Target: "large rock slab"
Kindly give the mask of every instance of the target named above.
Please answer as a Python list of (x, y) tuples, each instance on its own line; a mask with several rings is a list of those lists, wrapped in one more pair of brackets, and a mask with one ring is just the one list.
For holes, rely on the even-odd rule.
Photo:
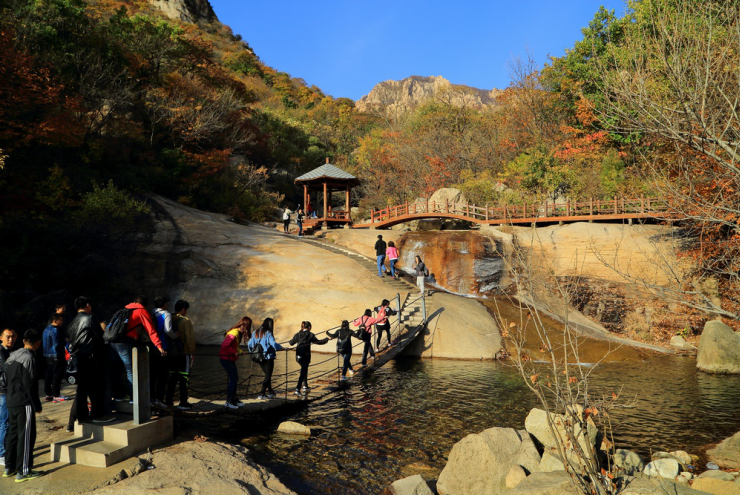
[(432, 491), (429, 487), (427, 483), (421, 475), (418, 474), (398, 480), (393, 483), (380, 494), (383, 495), (433, 495)]
[(619, 495), (664, 495), (668, 494), (673, 495), (707, 495), (707, 492), (694, 489), (689, 487), (684, 484), (678, 483), (664, 479), (654, 478), (649, 478), (641, 475), (636, 477), (627, 479), (626, 487)]
[(735, 374), (740, 373), (740, 334), (736, 333), (729, 327), (720, 321), (715, 320), (706, 323), (700, 339), (697, 357), (697, 368), (703, 371), (715, 373), (728, 373)]
[(717, 495), (740, 495), (740, 483), (700, 477), (701, 478), (695, 478), (692, 483), (692, 488), (700, 491)]
[(702, 479), (707, 478), (733, 482), (735, 481), (735, 476), (730, 473), (718, 470), (709, 470), (702, 473), (697, 477)]
[(711, 460), (720, 466), (727, 469), (740, 469), (740, 431), (734, 435), (724, 440), (713, 449), (707, 451), (707, 454)]
[(555, 471), (544, 473), (534, 473), (521, 482), (513, 489), (506, 492), (506, 495), (560, 495), (579, 494), (572, 486), (569, 476), (563, 471)]
[(506, 489), (506, 478), (512, 466), (519, 465), (529, 472), (535, 472), (539, 463), (539, 456), (531, 439), (510, 428), (490, 428), (478, 434), (469, 435), (454, 445), (449, 455), (447, 464), (440, 475), (437, 484), (438, 495), (498, 495)]
[(438, 203), (449, 203), (450, 205), (458, 203), (467, 203), (467, 199), (462, 191), (458, 189), (454, 188), (443, 188), (436, 190), (430, 197), (428, 201)]

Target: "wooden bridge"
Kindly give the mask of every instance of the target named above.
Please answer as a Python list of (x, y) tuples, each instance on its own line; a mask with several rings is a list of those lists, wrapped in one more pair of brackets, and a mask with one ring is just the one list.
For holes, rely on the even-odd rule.
[(353, 225), (353, 228), (386, 228), (401, 223), (420, 219), (439, 218), (447, 218), (467, 221), (485, 225), (526, 224), (572, 222), (603, 220), (660, 219), (673, 217), (672, 210), (668, 202), (657, 198), (643, 197), (632, 199), (614, 197), (613, 200), (592, 200), (581, 202), (549, 203), (510, 205), (501, 207), (483, 206), (467, 203), (438, 202), (434, 201), (409, 203), (372, 211), (370, 221)]

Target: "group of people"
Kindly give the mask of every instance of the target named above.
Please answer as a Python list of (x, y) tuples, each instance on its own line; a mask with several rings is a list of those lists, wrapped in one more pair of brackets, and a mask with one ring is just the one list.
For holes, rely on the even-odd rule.
[[(295, 211), (296, 215), (296, 223), (298, 227), (298, 235), (299, 237), (303, 236), (303, 223), (306, 215), (299, 204)], [(284, 233), (289, 234), (290, 230), (289, 228), (290, 224), (292, 211), (286, 206), (283, 213), (283, 217)], [(309, 218), (316, 218), (316, 213), (309, 204), (308, 209), (308, 214)]]
[(93, 313), (90, 299), (81, 295), (73, 301), (76, 313), (65, 326), (65, 305), (58, 305), (42, 335), (33, 328), (24, 332), (22, 348), (16, 349), (17, 334), (13, 328), (5, 327), (0, 334), (0, 462), (5, 468), (3, 477), (16, 477), (16, 482), (25, 482), (42, 474), (33, 470), (33, 450), (36, 434), (35, 414), (41, 412), (42, 405), (38, 392), (38, 383), (41, 376), (37, 354), (42, 345), (45, 365), (44, 384), (45, 402), (62, 402), (70, 399), (61, 394), (61, 384), (69, 360), (74, 363), (77, 391), (72, 405), (66, 430), (72, 433), (75, 422), (108, 423), (116, 418), (112, 415), (114, 398), (133, 401), (133, 348), (148, 349), (150, 376), (151, 406), (163, 408), (173, 405), (174, 389), (179, 386), (179, 409), (188, 409), (188, 383), (195, 352), (195, 342), (192, 322), (187, 317), (189, 302), (178, 299), (171, 314), (168, 308), (169, 302), (166, 297), (156, 297), (152, 314), (147, 308), (148, 299), (141, 295), (115, 315), (108, 324), (100, 321)]
[[(352, 331), (348, 320), (342, 321), (340, 328), (335, 332), (327, 331), (327, 337), (319, 339), (312, 332), (312, 324), (308, 321), (302, 321), (300, 329), (287, 344), (294, 346), (296, 360), (300, 368), (299, 375), (294, 394), (300, 396), (306, 395), (310, 390), (308, 386), (308, 370), (311, 360), (311, 344), (324, 345), (332, 339), (337, 339), (337, 351), (342, 357), (342, 367), (341, 380), (348, 380), (347, 375), (354, 375), (354, 370), (351, 363), (352, 349), (351, 336), (364, 342), (362, 366), (366, 366), (368, 355), (374, 359), (375, 353), (372, 344), (372, 326), (375, 325), (377, 334), (376, 347), (380, 351), (383, 334), (387, 336), (387, 347), (392, 344), (389, 317), (396, 315), (397, 311), (390, 307), (390, 302), (385, 298), (376, 309), (377, 313), (373, 318), (371, 309), (366, 309), (363, 315), (351, 323), (358, 328)], [(274, 322), (272, 318), (266, 318), (257, 330), (252, 331), (252, 319), (245, 315), (233, 327), (226, 331), (218, 356), (228, 378), (226, 408), (237, 409), (245, 404), (237, 397), (238, 379), (237, 360), (243, 352), (240, 346), (241, 342), (246, 345), (253, 361), (261, 367), (264, 377), (257, 400), (267, 400), (277, 397), (271, 384), (277, 352), (285, 349), (274, 339)]]
[[(385, 266), (385, 259), (389, 261), (391, 278), (399, 279), (399, 274), (396, 265), (399, 257), (399, 253), (393, 241), (385, 242), (382, 235), (378, 235), (375, 245), (378, 274), (379, 277), (383, 277), (388, 271)], [(428, 269), (419, 255), (415, 255), (414, 264), (412, 268), (415, 272), (417, 284), (421, 293), (424, 293), (425, 287), (425, 278), (429, 276)]]

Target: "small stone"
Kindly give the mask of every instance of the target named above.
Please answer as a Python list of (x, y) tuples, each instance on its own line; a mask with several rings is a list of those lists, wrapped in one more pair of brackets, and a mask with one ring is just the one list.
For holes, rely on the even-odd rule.
[(522, 467), (518, 465), (512, 466), (507, 475), (505, 481), (505, 485), (508, 490), (516, 486), (528, 476)]
[(673, 479), (679, 474), (680, 468), (678, 461), (671, 458), (660, 458), (662, 459), (657, 459), (648, 464), (643, 471), (645, 475), (652, 477), (658, 476), (662, 478)]
[(719, 468), (719, 466), (715, 463), (713, 462), (709, 462), (706, 464), (706, 468), (710, 470), (718, 470)]
[(290, 421), (287, 421), (280, 424), (277, 431), (280, 433), (291, 435), (295, 435), (310, 436), (311, 432), (310, 428), (298, 423)]
[(617, 449), (613, 457), (614, 467), (627, 475), (631, 476), (641, 472), (644, 468), (644, 462), (638, 454), (630, 450), (624, 449)]
[(385, 495), (433, 495), (433, 493), (422, 476), (418, 474), (393, 482), (387, 489), (382, 492)]
[(673, 336), (670, 342), (671, 346), (677, 349), (687, 351), (691, 351), (696, 350), (696, 347), (687, 342), (683, 337), (679, 336)]
[(670, 453), (673, 457), (677, 459), (680, 463), (684, 465), (688, 465), (691, 464), (692, 460), (691, 456), (687, 452), (679, 450), (680, 451), (675, 451)]
[(683, 471), (685, 472), (681, 472), (679, 476), (682, 476), (689, 480), (693, 479), (693, 477), (694, 477), (692, 473)]
[(700, 474), (697, 478), (707, 478), (720, 480), (725, 481), (729, 481), (731, 482), (735, 480), (735, 476), (730, 473), (725, 472), (718, 470), (711, 470)]

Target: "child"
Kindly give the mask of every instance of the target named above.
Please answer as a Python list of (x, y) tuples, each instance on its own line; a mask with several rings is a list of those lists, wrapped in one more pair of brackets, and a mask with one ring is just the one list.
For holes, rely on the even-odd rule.
[(339, 329), (333, 334), (329, 331), (327, 331), (327, 335), (331, 338), (337, 338), (337, 352), (341, 354), (343, 359), (343, 364), (341, 381), (346, 381), (348, 372), (350, 376), (354, 375), (354, 371), (351, 362), (352, 350), (351, 337), (353, 336), (359, 339), (362, 339), (361, 329), (354, 333), (350, 329), (348, 320), (343, 320)]
[(227, 397), (226, 406), (233, 409), (243, 406), (243, 403), (236, 396), (238, 376), (236, 362), (239, 356), (242, 352), (239, 346), (240, 341), (248, 339), (251, 335), (252, 320), (245, 315), (237, 324), (227, 331), (219, 353), (220, 361), (226, 372), (228, 377)]
[(261, 391), (257, 399), (271, 399), (276, 397), (271, 385), (271, 380), (274, 368), (274, 363), (277, 350), (282, 350), (282, 346), (275, 341), (273, 333), (273, 327), (274, 323), (272, 318), (266, 318), (260, 328), (254, 333), (249, 341), (248, 346), (250, 350), (254, 349), (259, 344), (262, 348), (264, 360), (259, 364), (264, 374), (264, 378)]
[(311, 343), (322, 345), (328, 342), (330, 338), (319, 339), (311, 332), (312, 324), (308, 321), (301, 322), (301, 329), (289, 342), (290, 345), (297, 345), (296, 350), (296, 360), (300, 366), (301, 370), (294, 394), (296, 395), (307, 394), (310, 390), (307, 384), (307, 374), (311, 359)]
[(66, 361), (63, 338), (61, 328), (63, 321), (63, 316), (60, 314), (53, 314), (51, 318), (51, 324), (43, 331), (43, 352), (46, 363), (46, 371), (44, 381), (45, 401), (63, 402), (69, 398), (61, 396), (60, 390), (63, 373), (66, 368)]
[(30, 329), (25, 332), (23, 340), (24, 347), (13, 352), (6, 362), (7, 390), (6, 398), (9, 416), (9, 426), (6, 438), (6, 447), (5, 470), (3, 477), (9, 477), (16, 473), (16, 484), (40, 477), (42, 473), (32, 470), (33, 464), (33, 450), (36, 438), (36, 428), (35, 413), (40, 413), (42, 408), (38, 393), (38, 377), (36, 373), (35, 351), (41, 346), (41, 339), (37, 331)]

